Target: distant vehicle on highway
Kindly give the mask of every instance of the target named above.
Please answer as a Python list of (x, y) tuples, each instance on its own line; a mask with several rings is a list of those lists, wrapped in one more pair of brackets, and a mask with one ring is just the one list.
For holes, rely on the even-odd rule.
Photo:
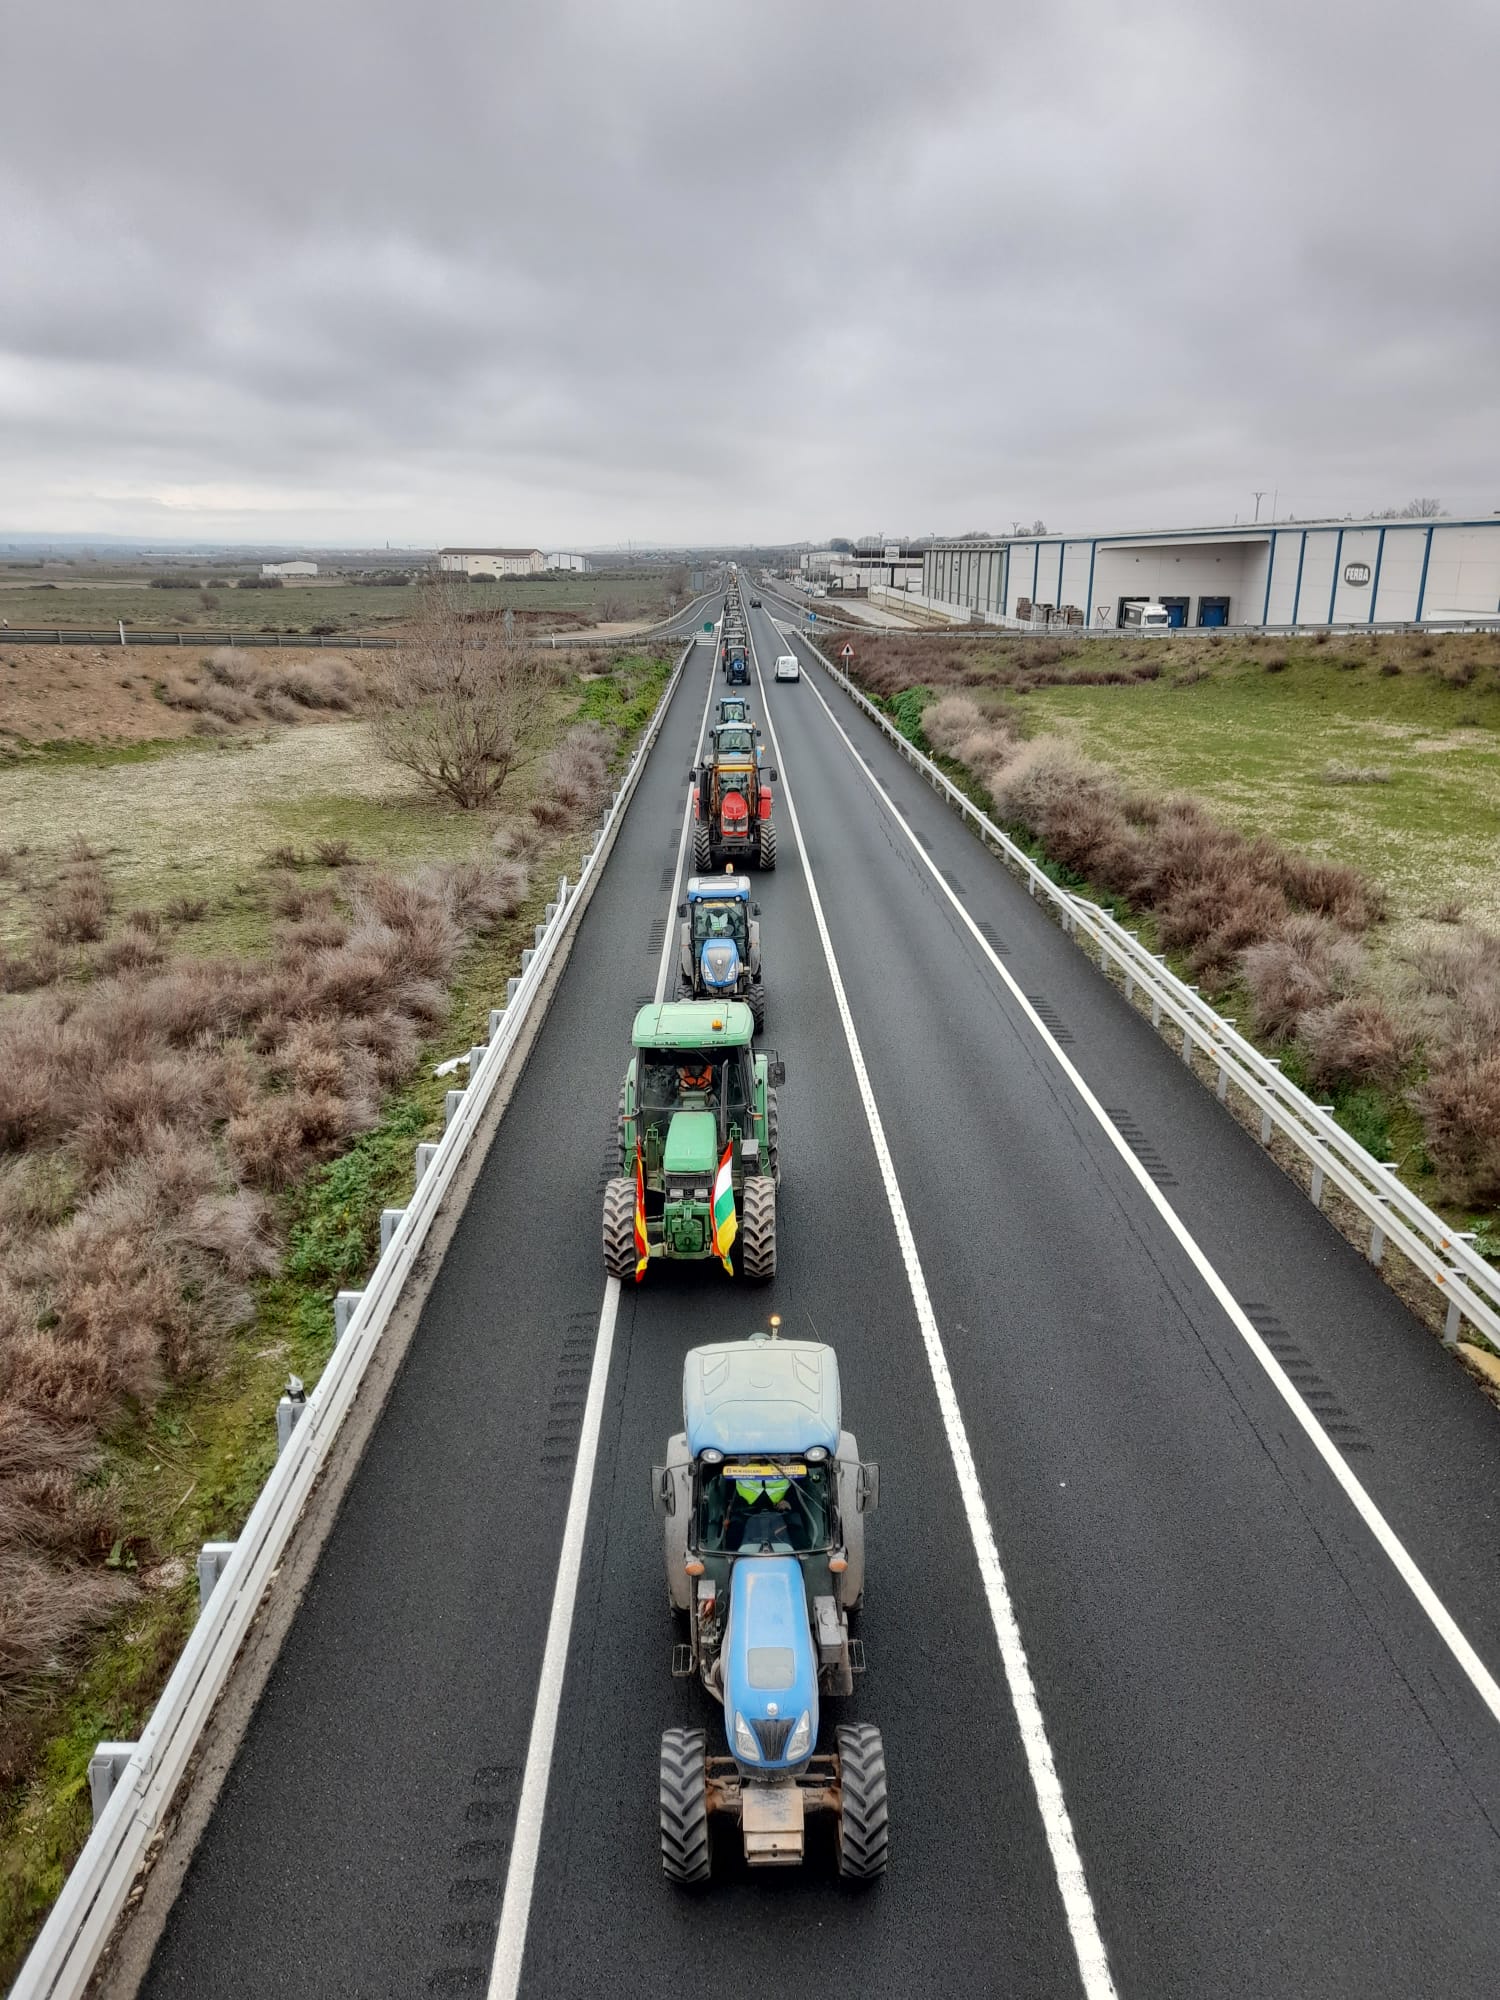
[(800, 681), (800, 667), (797, 658), (792, 655), (781, 655), (776, 659), (773, 678), (777, 681), (787, 680)]
[(1134, 600), (1125, 604), (1120, 623), (1123, 629), (1146, 631), (1170, 629), (1171, 622), (1170, 614), (1165, 606), (1155, 601)]
[(751, 608), (762, 608), (762, 599), (758, 596), (752, 596), (749, 601)]

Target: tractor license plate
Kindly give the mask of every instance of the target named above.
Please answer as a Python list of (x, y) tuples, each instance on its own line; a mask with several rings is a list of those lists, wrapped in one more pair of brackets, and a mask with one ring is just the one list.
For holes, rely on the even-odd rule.
[(803, 1859), (804, 1829), (803, 1798), (796, 1785), (774, 1786), (758, 1785), (752, 1782), (743, 1784), (741, 1794), (741, 1821), (745, 1858), (750, 1865), (796, 1865)]

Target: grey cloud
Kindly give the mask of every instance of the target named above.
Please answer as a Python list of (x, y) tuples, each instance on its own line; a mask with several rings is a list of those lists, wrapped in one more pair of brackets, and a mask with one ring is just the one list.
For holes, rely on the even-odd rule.
[(0, 133), (0, 526), (363, 539), (786, 537), (874, 527), (947, 531), (1039, 512), (1068, 527), (1224, 518), (1269, 482), (1300, 512), (1353, 510), (1436, 490), (1454, 507), (1498, 507), (1496, 168), (1487, 136), (1500, 21), (1489, 0), (1331, 0), (1224, 9), (1178, 0), (868, 4), (856, 13), (780, 0), (564, 0), (552, 5), (267, 0), (251, 11), (155, 0), (112, 11), (59, 0), (6, 25), (8, 96)]

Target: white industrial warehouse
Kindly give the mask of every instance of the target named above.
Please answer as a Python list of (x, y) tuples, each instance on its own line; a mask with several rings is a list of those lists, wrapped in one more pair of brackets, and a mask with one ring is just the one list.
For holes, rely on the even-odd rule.
[(1500, 616), (1500, 516), (1468, 520), (1349, 520), (1074, 536), (1032, 535), (1001, 539), (935, 543), (924, 555), (921, 593), (909, 599), (947, 617), (1026, 627), (1056, 622), (1110, 629), (1126, 624), (1126, 605), (1146, 601), (1164, 605), (1174, 627), (1342, 626), (1395, 622), (1462, 621)]

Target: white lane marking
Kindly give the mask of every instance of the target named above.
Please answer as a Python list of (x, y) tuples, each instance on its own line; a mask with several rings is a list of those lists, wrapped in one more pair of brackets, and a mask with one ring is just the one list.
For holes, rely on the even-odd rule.
[(827, 926), (786, 774), (752, 633), (751, 646), (784, 799), (902, 1256), (1007, 1684), (1086, 2000), (1114, 2000), (1115, 1988), (1050, 1743), (916, 1243)]
[[(570, 1642), (621, 1287), (613, 1276), (606, 1281), (542, 1661), (493, 1961), (487, 1989), (487, 2000), (516, 2000), (519, 1990)], [(670, 914), (656, 984), (655, 999), (662, 1000), (675, 936)], [(672, 897), (682, 870), (692, 818), (691, 795), (685, 804)], [(712, 668), (697, 743), (700, 751), (714, 687)]]
[(1074, 1065), (1057, 1043), (901, 813), (850, 740), (813, 678), (806, 681), (864, 776), (960, 918), (1029, 1023), (1177, 1241), (1261, 1367), (1492, 1716), (1500, 1722), (1500, 1685), (1317, 1419), (1173, 1207), (1151, 1179)]

